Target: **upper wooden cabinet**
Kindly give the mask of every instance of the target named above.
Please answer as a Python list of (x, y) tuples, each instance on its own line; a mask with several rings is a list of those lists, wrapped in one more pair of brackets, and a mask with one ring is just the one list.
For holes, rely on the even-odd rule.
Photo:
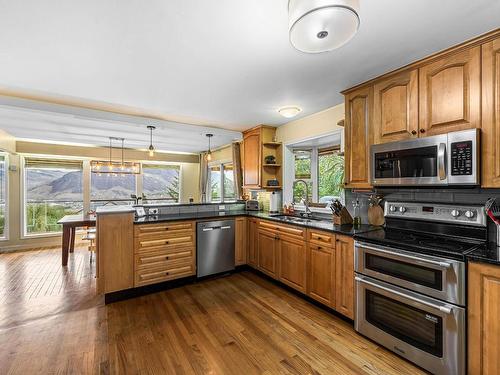
[(419, 100), (420, 112), (419, 116), (420, 132), (424, 134), (433, 135), (455, 131), (481, 127), (481, 51), (479, 46), (466, 49), (434, 61), (421, 67), (419, 71)]
[(473, 375), (477, 375), (500, 374), (500, 322), (499, 318), (500, 310), (500, 266), (474, 263), (469, 264), (468, 281), (468, 374)]
[(408, 70), (383, 79), (375, 83), (374, 87), (373, 122), (374, 144), (382, 143), (418, 137), (418, 69)]
[(491, 188), (496, 188), (500, 187), (500, 38), (499, 38), (482, 45), (482, 50), (482, 187)]
[[(281, 188), (282, 180), (282, 150), (281, 143), (274, 140), (276, 128), (268, 126), (262, 125), (243, 132), (243, 187), (247, 189), (265, 188), (272, 189), (277, 189)], [(269, 156), (275, 156), (275, 164), (265, 164), (265, 158)], [(279, 186), (268, 186), (267, 182), (274, 179), (278, 180)]]
[(345, 123), (345, 186), (349, 188), (371, 188), (370, 182), (369, 163), (369, 150), (372, 143), (372, 128), (373, 86), (361, 88), (351, 92), (345, 97), (345, 112), (346, 116)]

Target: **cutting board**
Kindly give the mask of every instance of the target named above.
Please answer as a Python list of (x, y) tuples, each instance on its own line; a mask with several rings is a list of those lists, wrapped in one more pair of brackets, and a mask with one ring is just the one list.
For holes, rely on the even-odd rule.
[(384, 213), (383, 208), (379, 205), (373, 205), (368, 208), (368, 218), (369, 224), (376, 226), (382, 226), (385, 222)]

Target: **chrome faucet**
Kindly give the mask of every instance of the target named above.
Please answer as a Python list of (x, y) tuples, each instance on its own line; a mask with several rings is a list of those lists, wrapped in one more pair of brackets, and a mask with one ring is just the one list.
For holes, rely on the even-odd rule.
[(301, 179), (297, 179), (299, 180), (295, 180), (293, 184), (293, 191), (298, 182), (304, 184), (305, 189), (305, 193), (301, 200), (302, 201), (305, 207), (305, 212), (304, 216), (308, 217), (312, 216), (312, 213), (309, 207), (309, 200), (308, 202), (309, 193), (308, 186), (306, 181)]

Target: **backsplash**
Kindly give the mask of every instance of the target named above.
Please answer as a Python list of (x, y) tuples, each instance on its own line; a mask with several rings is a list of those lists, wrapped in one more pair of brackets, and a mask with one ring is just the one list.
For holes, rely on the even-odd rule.
[(229, 211), (240, 211), (245, 210), (245, 203), (237, 202), (233, 202), (229, 203), (228, 202), (224, 203), (191, 204), (169, 205), (160, 205), (156, 206), (153, 204), (149, 204), (145, 207), (148, 211), (152, 209), (157, 209), (159, 215), (168, 215), (185, 214), (201, 212)]

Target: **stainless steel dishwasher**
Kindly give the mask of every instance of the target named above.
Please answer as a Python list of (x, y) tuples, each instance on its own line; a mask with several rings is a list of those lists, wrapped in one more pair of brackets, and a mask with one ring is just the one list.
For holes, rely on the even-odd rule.
[(200, 277), (226, 272), (235, 269), (235, 234), (234, 230), (235, 224), (234, 220), (222, 220), (220, 221), (210, 221), (197, 223), (197, 276)]

